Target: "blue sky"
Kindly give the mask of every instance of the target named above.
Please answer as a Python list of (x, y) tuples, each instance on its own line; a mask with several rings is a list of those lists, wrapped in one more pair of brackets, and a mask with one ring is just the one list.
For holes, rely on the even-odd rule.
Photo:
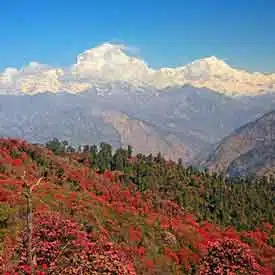
[(139, 48), (139, 54), (153, 67), (182, 65), (186, 63), (202, 57), (214, 55), (220, 58), (227, 59), (229, 64), (253, 71), (275, 71), (275, 0), (269, 0), (65, 0), (1, 0), (0, 15), (0, 69), (9, 66), (19, 67), (31, 61), (37, 61), (57, 66), (66, 66), (75, 62), (76, 55), (83, 51), (106, 41), (118, 42)]

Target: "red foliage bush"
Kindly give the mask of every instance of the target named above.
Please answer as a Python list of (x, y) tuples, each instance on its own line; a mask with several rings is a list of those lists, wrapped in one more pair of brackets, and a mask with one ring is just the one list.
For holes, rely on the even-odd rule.
[[(88, 234), (75, 222), (71, 219), (67, 219), (57, 213), (42, 212), (44, 213), (36, 213), (34, 217), (34, 226), (33, 239), (34, 255), (36, 266), (37, 274), (65, 274), (69, 275), (84, 274), (108, 274), (121, 275), (125, 274), (134, 275), (136, 274), (130, 258), (124, 253), (110, 243), (104, 244), (98, 244), (91, 241)], [(25, 246), (27, 237), (25, 232), (22, 232), (21, 240), (16, 250), (17, 254), (20, 258), (16, 271), (24, 272), (24, 274), (29, 274), (29, 268), (26, 264), (27, 256), (27, 251)]]
[(202, 260), (200, 266), (199, 275), (256, 275), (271, 274), (266, 271), (264, 271), (260, 265), (256, 261), (247, 245), (237, 240), (231, 239), (225, 239), (220, 241), (210, 242), (209, 249), (207, 254)]
[[(52, 264), (57, 261), (59, 255), (65, 248), (74, 251), (80, 247), (80, 241), (86, 241), (86, 236), (82, 233), (78, 224), (69, 219), (64, 219), (60, 214), (56, 213), (53, 214), (44, 212), (46, 213), (37, 213), (34, 217), (33, 247), (35, 248), (34, 254), (36, 255), (36, 260), (38, 265), (48, 265)], [(22, 240), (18, 249), (18, 253), (21, 257), (20, 260), (20, 264), (25, 264), (27, 251), (25, 245), (27, 239), (27, 235), (24, 231), (22, 235)]]

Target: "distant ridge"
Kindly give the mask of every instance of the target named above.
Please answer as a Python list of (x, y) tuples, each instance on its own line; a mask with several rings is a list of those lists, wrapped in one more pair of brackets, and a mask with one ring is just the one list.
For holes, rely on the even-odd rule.
[(227, 174), (235, 176), (255, 175), (273, 174), (275, 170), (275, 111), (271, 111), (262, 116), (258, 119), (244, 125), (222, 140), (216, 147), (200, 164), (207, 167), (213, 171), (223, 172)]

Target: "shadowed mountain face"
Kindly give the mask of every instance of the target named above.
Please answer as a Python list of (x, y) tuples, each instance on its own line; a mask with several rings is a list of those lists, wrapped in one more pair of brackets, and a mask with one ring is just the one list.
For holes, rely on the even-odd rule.
[(224, 172), (230, 175), (238, 176), (249, 175), (249, 174), (253, 175), (257, 174), (259, 175), (268, 174), (275, 170), (275, 161), (274, 157), (275, 151), (275, 111), (272, 111), (254, 121), (244, 125), (222, 140), (210, 154), (200, 164), (207, 167), (211, 170)]
[(54, 137), (67, 140), (75, 145), (80, 144), (107, 142), (115, 147), (131, 144), (136, 151), (147, 153), (161, 151), (167, 158), (176, 159), (181, 157), (186, 163), (190, 163), (194, 156), (208, 148), (238, 127), (252, 120), (275, 108), (274, 95), (270, 94), (254, 97), (243, 97), (233, 98), (205, 89), (199, 89), (188, 86), (176, 88), (168, 88), (159, 92), (155, 90), (145, 90), (131, 89), (124, 85), (117, 84), (102, 92), (95, 89), (75, 95), (64, 93), (44, 93), (32, 96), (26, 95), (22, 96), (0, 95), (0, 135), (24, 138), (31, 142), (45, 142)]

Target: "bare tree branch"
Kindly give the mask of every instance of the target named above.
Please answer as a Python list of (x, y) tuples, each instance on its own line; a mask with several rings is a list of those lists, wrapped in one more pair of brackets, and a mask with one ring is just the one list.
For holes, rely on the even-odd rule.
[(40, 178), (39, 178), (37, 182), (32, 186), (31, 185), (30, 189), (31, 194), (33, 190), (36, 186), (39, 186), (41, 182), (44, 178), (42, 177)]

